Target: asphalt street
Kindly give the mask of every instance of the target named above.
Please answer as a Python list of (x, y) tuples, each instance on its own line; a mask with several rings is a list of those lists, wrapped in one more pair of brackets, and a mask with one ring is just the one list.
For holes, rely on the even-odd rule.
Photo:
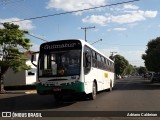
[[(108, 119), (110, 120), (114, 119), (118, 120), (120, 119), (125, 120), (136, 119), (140, 119), (150, 120), (151, 118), (156, 120), (160, 119), (158, 116), (160, 116), (160, 101), (159, 103), (160, 97), (160, 83), (155, 83), (151, 84), (149, 80), (145, 80), (139, 76), (132, 77), (118, 80), (117, 80), (114, 88), (112, 92), (107, 91), (103, 91), (98, 94), (96, 100), (82, 99), (74, 99), (71, 97), (65, 97), (62, 102), (57, 103), (52, 95), (46, 95), (42, 96), (37, 94), (34, 90), (30, 91), (9, 91), (5, 94), (0, 94), (0, 112), (9, 111), (7, 112), (14, 111), (24, 113), (24, 111), (33, 112), (38, 112), (42, 114), (42, 118), (38, 119), (61, 119), (70, 120), (75, 119), (90, 120), (88, 119), (97, 120), (104, 120)], [(147, 117), (142, 116), (140, 117), (127, 116), (128, 112), (131, 116), (131, 113), (138, 115), (142, 113), (152, 113), (157, 114), (157, 117), (153, 116)], [(22, 118), (7, 118), (10, 119), (20, 119)], [(6, 118), (0, 118), (1, 119), (8, 119)], [(65, 117), (68, 115), (70, 117)], [(24, 120), (28, 118), (23, 118)], [(35, 117), (31, 119), (36, 119)], [(72, 113), (69, 111), (73, 111)]]

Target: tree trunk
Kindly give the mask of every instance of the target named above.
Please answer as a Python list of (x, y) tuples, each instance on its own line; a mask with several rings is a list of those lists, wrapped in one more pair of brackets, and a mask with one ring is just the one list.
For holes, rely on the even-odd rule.
[(4, 75), (1, 75), (0, 78), (0, 94), (1, 94), (5, 93), (4, 86)]
[(5, 93), (4, 86), (4, 76), (9, 67), (7, 66), (1, 66), (0, 77), (0, 94), (4, 94)]

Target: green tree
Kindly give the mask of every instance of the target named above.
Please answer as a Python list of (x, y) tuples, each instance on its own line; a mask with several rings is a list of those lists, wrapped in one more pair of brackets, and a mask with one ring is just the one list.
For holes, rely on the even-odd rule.
[(130, 64), (128, 62), (123, 56), (119, 55), (115, 55), (114, 57), (115, 63), (115, 72), (117, 75), (121, 75), (126, 67)]
[(135, 72), (134, 67), (130, 64), (124, 69), (123, 74), (128, 75), (130, 75)]
[(4, 76), (8, 69), (9, 68), (13, 69), (14, 72), (17, 72), (21, 70), (26, 70), (30, 69), (30, 66), (26, 65), (26, 61), (27, 59), (24, 51), (22, 51), (22, 49), (27, 50), (29, 50), (31, 46), (30, 44), (30, 40), (24, 37), (25, 33), (28, 33), (28, 31), (20, 30), (18, 25), (16, 25), (9, 23), (4, 23), (3, 26), (5, 28), (1, 28), (0, 31), (0, 41), (1, 55), (2, 59), (0, 61), (0, 92), (2, 93), (6, 92), (4, 90)]
[(156, 37), (158, 38), (152, 40), (148, 42), (147, 47), (147, 51), (146, 49), (145, 54), (142, 55), (142, 59), (145, 61), (145, 65), (146, 67), (149, 71), (160, 72), (160, 37)]
[(141, 74), (145, 74), (147, 71), (146, 67), (139, 66), (141, 67), (138, 68), (138, 72), (141, 76)]

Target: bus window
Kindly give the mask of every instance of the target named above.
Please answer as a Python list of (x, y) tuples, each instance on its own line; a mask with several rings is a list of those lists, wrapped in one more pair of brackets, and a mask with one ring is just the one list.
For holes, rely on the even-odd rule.
[(102, 64), (101, 62), (102, 66), (103, 71), (105, 68), (105, 60), (103, 56), (101, 56), (101, 58)]
[(67, 50), (69, 51), (52, 52), (50, 52), (46, 54), (42, 54), (39, 60), (39, 66), (40, 64), (39, 71), (39, 75), (40, 77), (53, 76), (66, 76), (79, 75), (80, 73), (80, 62), (81, 54), (81, 50)]
[(97, 67), (97, 61), (96, 58), (97, 60), (96, 56), (96, 52), (92, 50), (92, 65), (93, 67)]
[(101, 59), (100, 54), (97, 53), (97, 65), (100, 70), (101, 68)]
[(91, 49), (89, 47), (85, 46), (84, 49), (84, 55), (83, 53), (84, 57), (84, 65), (83, 63), (84, 67), (84, 73), (87, 74), (90, 72), (91, 68)]

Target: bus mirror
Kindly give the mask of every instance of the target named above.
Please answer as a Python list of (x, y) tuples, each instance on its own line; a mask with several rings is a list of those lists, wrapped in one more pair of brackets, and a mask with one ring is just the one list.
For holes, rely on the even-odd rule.
[(31, 54), (31, 62), (36, 68), (37, 66), (38, 65), (34, 63), (34, 62), (36, 58), (35, 59), (36, 56), (35, 55), (40, 52), (35, 52)]
[(33, 64), (34, 58), (34, 54), (32, 54), (31, 57), (31, 61)]

